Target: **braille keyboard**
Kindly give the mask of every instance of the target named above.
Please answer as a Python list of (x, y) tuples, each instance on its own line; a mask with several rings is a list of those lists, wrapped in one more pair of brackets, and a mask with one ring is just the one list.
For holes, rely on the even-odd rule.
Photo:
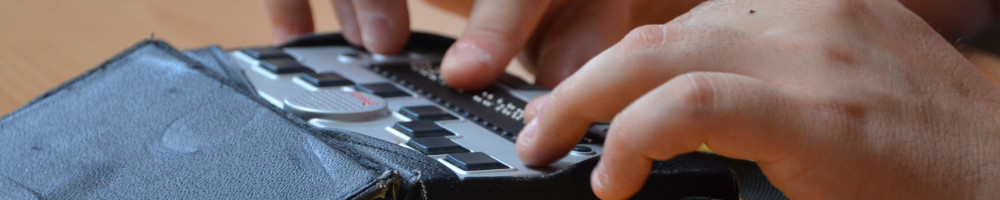
[[(252, 47), (230, 52), (232, 58), (242, 70), (259, 95), (274, 105), (307, 120), (311, 125), (322, 128), (344, 129), (394, 143), (433, 158), (452, 169), (459, 177), (506, 176), (540, 176), (563, 169), (601, 153), (600, 137), (589, 136), (573, 149), (572, 153), (546, 168), (528, 168), (520, 160), (515, 152), (514, 140), (523, 126), (524, 105), (533, 98), (548, 93), (545, 89), (533, 86), (513, 76), (506, 75), (495, 84), (481, 91), (461, 91), (447, 87), (439, 75), (439, 64), (444, 51), (421, 48), (408, 48), (394, 55), (372, 54), (345, 44), (341, 45), (301, 47)], [(602, 128), (591, 128), (592, 132), (601, 132)]]

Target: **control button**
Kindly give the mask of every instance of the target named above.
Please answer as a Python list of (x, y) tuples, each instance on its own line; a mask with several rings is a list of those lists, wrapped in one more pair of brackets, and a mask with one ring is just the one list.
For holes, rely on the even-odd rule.
[(390, 83), (373, 83), (371, 84), (366, 84), (358, 85), (358, 89), (361, 91), (366, 92), (377, 95), (383, 97), (387, 97), (408, 96), (411, 95), (401, 89)]
[(410, 59), (408, 56), (403, 53), (399, 53), (399, 54), (388, 55), (382, 54), (372, 54), (372, 57), (375, 61), (380, 62), (404, 63), (408, 63)]
[(584, 155), (591, 155), (596, 153), (592, 148), (582, 145), (577, 145), (573, 148), (571, 153), (575, 154)]
[(610, 128), (610, 123), (606, 122), (600, 122), (598, 123), (592, 123), (585, 136), (603, 141), (605, 139)]
[(510, 168), (486, 154), (481, 152), (471, 152), (469, 153), (458, 153), (448, 154), (444, 160), (463, 170), (470, 171), (482, 170), (501, 169), (505, 169)]
[(330, 72), (320, 74), (310, 71), (302, 74), (300, 78), (314, 86), (319, 87), (324, 87), (342, 85), (352, 85), (355, 83), (352, 81), (347, 79), (341, 75), (336, 73)]
[(458, 119), (456, 117), (444, 110), (432, 105), (426, 105), (424, 106), (410, 106), (404, 107), (399, 110), (399, 113), (415, 121), (418, 120), (430, 120), (432, 121)]
[(498, 82), (511, 88), (517, 90), (537, 90), (548, 91), (548, 89), (541, 87), (529, 84), (518, 77), (508, 74), (503, 74), (498, 78)]
[(410, 59), (419, 60), (423, 59), (424, 60), (434, 60), (432, 59), (440, 60), (441, 57), (443, 57), (443, 53), (439, 52), (430, 51), (423, 49), (413, 49), (409, 50), (411, 51), (408, 55)]
[(276, 74), (296, 73), (301, 72), (310, 71), (310, 69), (300, 63), (296, 60), (292, 58), (277, 58), (275, 59), (269, 59), (261, 60), (260, 64), (263, 68)]
[(321, 90), (313, 92), (306, 93), (299, 95), (284, 98), (284, 109), (296, 114), (305, 119), (316, 118), (321, 118), (344, 121), (365, 121), (375, 119), (383, 116), (389, 113), (386, 102), (380, 97), (360, 92), (351, 92), (336, 90)]
[(456, 143), (450, 139), (443, 137), (417, 137), (409, 139), (406, 144), (421, 152), (425, 154), (431, 155), (452, 153), (456, 153), (469, 152), (469, 150)]
[[(407, 68), (411, 67), (411, 63), (409, 62), (392, 62), (386, 63), (380, 62), (378, 63), (373, 63), (369, 65), (367, 65), (367, 67), (379, 73), (387, 71), (388, 69), (399, 68)], [(377, 55), (373, 55), (374, 58)]]
[(420, 120), (416, 121), (406, 122), (399, 122), (395, 123), (392, 127), (396, 130), (401, 132), (411, 137), (426, 137), (441, 136), (445, 136), (456, 135), (449, 131), (438, 125), (434, 121)]
[(343, 52), (338, 55), (338, 59), (339, 61), (347, 63), (348, 62), (352, 62), (359, 61), (361, 58), (359, 53), (357, 52), (352, 51), (348, 52)]
[(258, 59), (286, 58), (291, 58), (291, 56), (285, 53), (281, 48), (275, 47), (248, 47), (241, 50), (246, 54), (253, 58)]

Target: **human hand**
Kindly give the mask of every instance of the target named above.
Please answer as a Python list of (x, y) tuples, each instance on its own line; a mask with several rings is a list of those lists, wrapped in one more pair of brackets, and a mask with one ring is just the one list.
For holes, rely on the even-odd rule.
[(1000, 164), (995, 158), (1000, 152), (1000, 92), (927, 23), (895, 0), (847, 1), (808, 0), (749, 0), (745, 1), (711, 1), (666, 24), (641, 27), (630, 32), (622, 41), (595, 57), (546, 96), (528, 104), (527, 125), (517, 140), (519, 156), (529, 165), (542, 166), (559, 159), (572, 148), (592, 122), (612, 121), (602, 157), (591, 178), (593, 189), (599, 197), (612, 199), (625, 198), (635, 193), (647, 177), (653, 160), (664, 160), (693, 150), (705, 143), (715, 152), (726, 156), (757, 161), (772, 183), (792, 199), (922, 198), (942, 198), (957, 199), (1000, 197), (994, 189), (1000, 187)]

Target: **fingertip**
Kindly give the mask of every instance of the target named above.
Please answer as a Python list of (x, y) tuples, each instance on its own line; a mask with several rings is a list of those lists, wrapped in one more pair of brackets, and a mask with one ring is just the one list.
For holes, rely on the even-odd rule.
[(570, 150), (574, 146), (575, 142), (571, 142), (567, 143), (566, 141), (577, 141), (580, 139), (572, 140), (564, 140), (554, 137), (543, 129), (543, 124), (537, 119), (532, 119), (519, 134), (516, 143), (516, 152), (524, 164), (530, 167), (544, 167), (564, 157)]
[[(566, 155), (569, 150), (563, 151), (552, 150), (542, 146), (536, 142), (534, 143), (529, 143), (525, 145), (517, 145), (517, 152), (519, 157), (524, 164), (529, 167), (545, 167), (557, 161)], [(555, 153), (560, 152), (562, 153)]]
[(476, 90), (485, 88), (494, 82), (500, 75), (503, 71), (504, 66), (495, 66), (493, 54), (490, 53), (482, 48), (467, 42), (459, 42), (455, 43), (447, 52), (441, 65), (443, 79), (451, 86), (463, 90)]
[(278, 45), (290, 40), (295, 37), (302, 34), (297, 33), (293, 33), (286, 27), (274, 27), (272, 31), (273, 35), (273, 43), (277, 45)]
[(295, 1), (269, 0), (264, 2), (268, 11), (269, 19), (272, 26), (273, 39), (276, 44), (284, 42), (300, 35), (313, 32), (313, 20), (311, 14), (310, 5), (308, 1), (300, 0)]
[(621, 156), (616, 158), (608, 158), (606, 154), (599, 162), (591, 174), (590, 180), (592, 189), (596, 195), (601, 199), (625, 199), (631, 197), (641, 189), (647, 178), (652, 165), (652, 161), (647, 159), (635, 158), (622, 158)]
[(341, 32), (343, 36), (351, 45), (359, 47), (363, 47), (363, 45), (360, 27), (353, 3), (351, 0), (333, 0), (333, 8), (340, 24)]
[(408, 6), (406, 1), (402, 0), (354, 0), (352, 2), (357, 10), (356, 15), (360, 30), (361, 41), (366, 49), (371, 52), (381, 54), (393, 54), (399, 51), (405, 46), (410, 34), (410, 28)]
[(584, 134), (591, 124), (596, 121), (586, 118), (581, 118), (579, 107), (555, 102), (561, 102), (562, 96), (553, 94), (559, 91), (555, 91), (552, 93), (536, 98), (526, 107), (527, 112), (531, 112), (528, 126), (519, 133), (517, 147), (518, 153), (522, 160), (530, 166), (544, 166), (550, 164), (559, 160), (566, 156), (575, 145), (582, 139)]
[(516, 144), (516, 152), (526, 166), (533, 167), (539, 167), (547, 165), (543, 160), (538, 159), (537, 154), (538, 156), (537, 150), (532, 143), (537, 135), (537, 120), (531, 120), (522, 130), (517, 139)]
[(341, 31), (343, 36), (348, 43), (353, 46), (358, 47), (364, 47), (364, 44), (362, 38), (360, 29), (356, 23), (357, 22), (351, 22), (355, 24), (351, 25), (346, 24), (348, 23), (342, 23)]
[(621, 197), (616, 198), (614, 190), (611, 187), (610, 178), (607, 173), (602, 160), (598, 164), (592, 172), (590, 177), (591, 185), (593, 192), (601, 199), (621, 199)]
[[(308, 34), (314, 32), (311, 26), (311, 22), (293, 22), (299, 24), (291, 25), (285, 25), (273, 27), (272, 31), (274, 43), (279, 45), (286, 42), (303, 35)], [(288, 23), (293, 23), (292, 21)]]
[(398, 20), (391, 20), (386, 17), (373, 17), (373, 19), (366, 19), (365, 25), (362, 28), (361, 35), (362, 41), (368, 51), (381, 54), (393, 54), (399, 51), (404, 47), (409, 35), (409, 25), (400, 25)]

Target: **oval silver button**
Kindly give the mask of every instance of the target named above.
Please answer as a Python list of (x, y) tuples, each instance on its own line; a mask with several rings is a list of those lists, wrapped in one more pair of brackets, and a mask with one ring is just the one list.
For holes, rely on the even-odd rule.
[(361, 92), (352, 92), (336, 90), (321, 90), (319, 91), (306, 93), (299, 95), (284, 98), (284, 109), (301, 116), (305, 119), (317, 118), (321, 118), (342, 121), (367, 121), (379, 118), (388, 114), (387, 104), (384, 99), (377, 96)]

